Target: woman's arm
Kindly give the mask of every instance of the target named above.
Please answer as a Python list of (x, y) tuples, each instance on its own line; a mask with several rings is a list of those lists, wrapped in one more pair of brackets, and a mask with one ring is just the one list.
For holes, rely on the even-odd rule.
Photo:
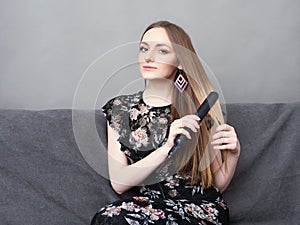
[[(211, 144), (214, 150), (219, 152), (218, 153), (211, 165), (213, 173), (214, 186), (218, 188), (222, 193), (226, 189), (231, 181), (235, 171), (240, 153), (240, 145), (235, 131), (233, 127), (227, 124), (219, 125), (216, 130), (214, 135), (213, 135)], [(221, 153), (222, 150), (228, 150), (227, 161), (227, 168), (225, 168), (225, 164), (226, 163), (222, 162)]]
[(187, 138), (191, 138), (191, 137), (187, 130), (183, 128), (184, 126), (188, 127), (196, 133), (199, 128), (198, 122), (200, 118), (195, 115), (188, 115), (180, 119), (173, 121), (170, 127), (168, 139), (166, 143), (161, 147), (157, 149), (151, 153), (146, 157), (133, 164), (129, 165), (127, 163), (127, 159), (124, 153), (120, 150), (121, 146), (117, 139), (117, 133), (107, 123), (108, 135), (108, 156), (109, 174), (112, 186), (115, 191), (119, 194), (121, 194), (128, 190), (132, 187), (141, 184), (166, 158), (170, 150), (174, 144), (174, 140), (177, 135), (183, 133)]
[(116, 132), (108, 125), (108, 155), (109, 173), (111, 184), (114, 190), (119, 194), (123, 193), (132, 187), (141, 184), (143, 180), (153, 172), (165, 159), (170, 149), (165, 145), (150, 154), (146, 157), (131, 165), (127, 165), (127, 159), (124, 153), (120, 150), (121, 146), (117, 140), (117, 136)]

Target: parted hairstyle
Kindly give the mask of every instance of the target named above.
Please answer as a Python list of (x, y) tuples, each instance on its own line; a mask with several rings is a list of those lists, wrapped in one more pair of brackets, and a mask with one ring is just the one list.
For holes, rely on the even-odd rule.
[[(151, 24), (147, 27), (142, 35), (141, 40), (142, 40), (145, 33), (152, 28), (164, 28), (171, 42), (176, 54), (178, 60), (183, 69), (181, 73), (188, 82), (188, 86), (183, 93), (174, 88), (172, 94), (172, 105), (171, 109), (172, 121), (185, 115), (194, 114), (196, 110), (213, 89), (212, 85), (194, 48), (191, 40), (188, 34), (179, 26), (168, 21), (159, 21)], [(200, 181), (204, 189), (213, 186), (213, 174), (210, 166), (212, 159), (210, 154), (208, 151), (208, 143), (212, 124), (216, 125), (224, 123), (224, 118), (219, 100), (218, 100), (211, 109), (208, 116), (203, 119), (198, 133), (196, 135), (196, 141), (189, 154), (182, 154), (178, 163), (178, 171), (185, 173), (190, 174), (191, 178), (190, 182), (193, 186)], [(227, 162), (227, 151), (221, 151), (223, 161)], [(178, 69), (175, 78), (176, 79), (179, 73)]]

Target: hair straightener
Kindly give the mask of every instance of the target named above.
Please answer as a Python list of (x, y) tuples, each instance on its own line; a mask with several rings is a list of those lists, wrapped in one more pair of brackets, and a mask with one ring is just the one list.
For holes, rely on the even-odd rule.
[[(219, 96), (217, 92), (211, 91), (213, 92), (210, 92), (206, 99), (203, 102), (197, 110), (197, 111), (195, 114), (199, 116), (200, 120), (199, 121), (199, 125), (211, 108), (215, 103), (217, 100)], [(168, 154), (168, 158), (169, 158), (179, 149), (183, 148), (185, 144), (188, 144), (188, 140), (186, 136), (182, 134), (178, 134), (174, 140), (174, 144)]]

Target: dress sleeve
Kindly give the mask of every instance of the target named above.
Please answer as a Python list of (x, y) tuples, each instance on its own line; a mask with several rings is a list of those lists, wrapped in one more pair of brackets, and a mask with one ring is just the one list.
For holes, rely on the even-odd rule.
[(123, 126), (124, 114), (124, 106), (122, 103), (121, 99), (117, 97), (113, 97), (115, 98), (110, 99), (107, 103), (103, 105), (101, 109), (104, 114), (104, 115), (109, 123), (109, 124), (120, 136), (120, 132)]
[(101, 108), (103, 113), (105, 117), (111, 126), (112, 111), (113, 105), (113, 103), (115, 99), (114, 97), (112, 100), (111, 98), (108, 102), (107, 100), (107, 103), (102, 106), (102, 108)]

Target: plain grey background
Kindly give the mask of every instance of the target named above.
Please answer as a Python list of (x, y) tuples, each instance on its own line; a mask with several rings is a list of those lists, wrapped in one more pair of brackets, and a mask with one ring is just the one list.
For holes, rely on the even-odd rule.
[[(300, 1), (294, 0), (256, 0), (248, 1), (234, 0), (194, 1), (154, 0), (150, 1), (132, 0), (92, 1), (76, 0), (0, 0), (0, 108), (24, 108), (29, 109), (62, 108), (71, 108), (76, 88), (85, 71), (100, 56), (121, 45), (138, 41), (145, 28), (151, 23), (158, 20), (168, 20), (177, 24), (184, 28), (191, 37), (198, 54), (209, 66), (213, 71), (221, 87), (227, 103), (250, 102), (267, 103), (300, 101)], [(99, 77), (104, 81), (108, 75), (99, 72)], [(109, 94), (102, 98), (102, 103), (108, 98)]]

